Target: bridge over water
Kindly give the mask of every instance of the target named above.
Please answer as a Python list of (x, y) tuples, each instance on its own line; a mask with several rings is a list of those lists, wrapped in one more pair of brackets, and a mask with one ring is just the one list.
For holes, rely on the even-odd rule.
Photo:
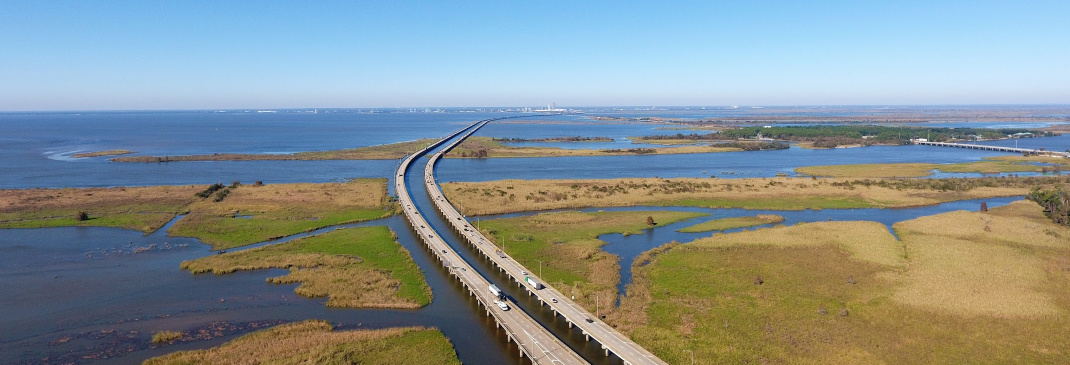
[(913, 144), (947, 147), (974, 149), (1018, 153), (1033, 155), (1048, 155), (1066, 157), (1070, 157), (1070, 153), (1023, 148), (1009, 147), (986, 145), (958, 143), (919, 141), (914, 141)]
[[(664, 364), (666, 363), (616, 330), (554, 288), (496, 247), (491, 241), (479, 232), (446, 200), (434, 178), (434, 167), (444, 154), (484, 125), (496, 119), (478, 122), (407, 158), (399, 169), (396, 189), (407, 217), (427, 244), (434, 246), (434, 251), (448, 256), (447, 260), (462, 260), (441, 239), (431, 226), (424, 221), (405, 190), (403, 174), (413, 159), (427, 153), (430, 149), (468, 129), (467, 133), (433, 155), (427, 163), (424, 172), (424, 184), (437, 210), (461, 237), (496, 268), (544, 306), (550, 308), (555, 315), (568, 323), (569, 328), (581, 332), (585, 340), (597, 342), (606, 356), (614, 355), (627, 364)], [(485, 296), (488, 283), (484, 278), (471, 278), (464, 276), (465, 286), (476, 295), (481, 291)], [(525, 349), (526, 344), (518, 341), (522, 351), (534, 360), (541, 349)], [(541, 284), (542, 288), (537, 288), (524, 281), (529, 277)], [(498, 311), (482, 298), (481, 303), (493, 313)], [(528, 324), (521, 327), (528, 332), (546, 329), (534, 329)], [(466, 272), (475, 274), (469, 266)], [(555, 353), (564, 353), (555, 347)]]

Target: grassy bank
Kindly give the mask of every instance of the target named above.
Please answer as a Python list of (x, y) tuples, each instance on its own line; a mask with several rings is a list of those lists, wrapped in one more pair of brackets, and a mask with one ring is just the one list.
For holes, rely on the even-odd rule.
[(730, 140), (768, 138), (785, 141), (805, 142), (816, 148), (831, 148), (839, 146), (866, 146), (876, 144), (910, 144), (913, 138), (924, 137), (940, 142), (963, 141), (972, 141), (978, 138), (987, 140), (1004, 139), (1011, 134), (1022, 132), (1032, 133), (1039, 136), (1050, 136), (1054, 134), (1045, 131), (1013, 128), (1009, 129), (963, 128), (922, 127), (863, 125), (823, 125), (791, 126), (770, 125), (766, 126), (726, 127), (716, 133), (696, 134), (657, 135), (638, 137), (641, 141), (654, 140)]
[(236, 247), (339, 224), (375, 219), (391, 215), (392, 207), (386, 189), (386, 179), (359, 179), (344, 183), (302, 184), (244, 185), (233, 188), (220, 202), (210, 197), (189, 205), (189, 214), (169, 229), (168, 233), (175, 236), (195, 237), (217, 249)]
[(731, 229), (749, 227), (767, 224), (779, 223), (784, 221), (784, 217), (778, 215), (764, 214), (755, 216), (735, 217), (718, 219), (705, 222), (677, 230), (678, 232), (693, 233), (699, 232), (720, 231)]
[(417, 308), (430, 303), (431, 293), (421, 273), (408, 252), (396, 242), (393, 233), (385, 225), (346, 229), (341, 229), (280, 244), (211, 256), (183, 262), (181, 267), (194, 273), (211, 272), (217, 274), (224, 274), (236, 271), (275, 268), (290, 268), (290, 274), (280, 277), (268, 278), (269, 282), (280, 284), (291, 283), (302, 283), (294, 291), (306, 297), (328, 297), (327, 306), (336, 307), (348, 307)]
[(795, 168), (795, 172), (806, 175), (828, 177), (875, 178), (918, 177), (930, 176), (934, 170), (951, 173), (982, 173), (987, 174), (1025, 172), (1040, 172), (1070, 169), (1070, 161), (1062, 158), (1042, 157), (1002, 156), (974, 162), (947, 164), (923, 163), (862, 164), (812, 166)]
[(443, 184), (444, 194), (466, 215), (478, 215), (556, 209), (650, 205), (789, 210), (837, 208), (885, 208), (929, 205), (958, 200), (1002, 196), (1026, 195), (1032, 187), (1056, 184), (1070, 184), (1070, 177), (1055, 177), (898, 180), (781, 178), (715, 179), (682, 178), (668, 179), (657, 178), (541, 180), (508, 180)]
[(670, 244), (647, 253), (633, 263), (634, 280), (619, 310), (609, 314), (609, 321), (669, 363), (687, 363), (691, 350), (696, 363), (901, 364), (1018, 363), (1058, 363), (1070, 355), (1070, 321), (1067, 316), (1070, 306), (1070, 229), (1053, 224), (1044, 217), (1039, 207), (1030, 202), (1018, 202), (983, 213), (959, 211), (920, 218), (895, 225), (898, 242), (883, 225), (872, 222), (824, 222), (723, 234), (685, 244)]
[[(68, 226), (94, 226), (113, 227), (152, 232), (164, 225), (178, 214), (187, 210), (189, 205), (198, 199), (193, 195), (204, 188), (204, 186), (185, 186), (123, 187), (112, 188), (14, 189), (0, 190), (0, 228), (38, 228)], [(79, 217), (84, 212), (85, 216)]]
[(437, 140), (431, 139), (423, 139), (419, 140), (381, 145), (338, 150), (302, 152), (290, 154), (247, 154), (219, 153), (208, 155), (156, 156), (135, 156), (112, 158), (111, 161), (118, 162), (168, 162), (191, 161), (252, 161), (275, 160), (361, 160), (384, 159), (398, 159), (421, 149)]
[(202, 350), (182, 351), (146, 360), (145, 365), (186, 364), (306, 364), (310, 363), (325, 364), (357, 363), (364, 364), (461, 364), (450, 342), (438, 329), (416, 327), (337, 331), (326, 321), (311, 320), (282, 325), (243, 336), (214, 348)]
[(134, 153), (134, 151), (119, 149), (115, 150), (110, 150), (81, 153), (74, 154), (72, 157), (77, 158), (87, 158), (108, 156), (112, 156), (129, 154)]
[(742, 151), (744, 149), (732, 147), (702, 146), (691, 146), (656, 148), (608, 149), (568, 149), (552, 147), (526, 147), (506, 146), (490, 137), (473, 136), (467, 139), (447, 154), (446, 158), (499, 158), (522, 157), (553, 157), (576, 156), (605, 156), (628, 155), (667, 154), (678, 154), (724, 152)]
[(577, 301), (593, 312), (596, 308), (595, 301), (597, 297), (599, 308), (610, 308), (618, 295), (616, 287), (620, 280), (619, 258), (600, 249), (607, 243), (598, 239), (599, 235), (611, 233), (635, 234), (654, 226), (649, 224), (648, 217), (656, 224), (666, 224), (704, 215), (704, 213), (657, 211), (639, 211), (634, 212), (597, 212), (593, 213), (571, 212), (544, 213), (531, 216), (480, 221), (478, 226), (485, 235), (500, 246), (505, 242), (505, 251), (524, 266), (538, 274), (541, 259), (542, 278), (566, 295), (575, 296)]

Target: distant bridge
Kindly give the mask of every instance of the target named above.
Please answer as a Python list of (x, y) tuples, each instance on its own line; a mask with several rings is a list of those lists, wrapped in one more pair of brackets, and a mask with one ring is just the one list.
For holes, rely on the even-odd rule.
[(1025, 154), (1032, 155), (1050, 155), (1062, 157), (1070, 157), (1070, 153), (1043, 150), (1039, 149), (1034, 149), (998, 146), (973, 144), (959, 143), (934, 142), (922, 141), (913, 141), (914, 144), (948, 147), (975, 149)]

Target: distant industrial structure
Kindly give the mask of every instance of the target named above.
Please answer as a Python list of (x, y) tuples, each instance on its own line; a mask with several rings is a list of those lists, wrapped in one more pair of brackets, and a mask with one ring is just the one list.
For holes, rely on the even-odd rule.
[(531, 110), (531, 112), (548, 113), (569, 113), (569, 109), (560, 108), (556, 108), (556, 103), (552, 103), (547, 105), (546, 109), (539, 109)]

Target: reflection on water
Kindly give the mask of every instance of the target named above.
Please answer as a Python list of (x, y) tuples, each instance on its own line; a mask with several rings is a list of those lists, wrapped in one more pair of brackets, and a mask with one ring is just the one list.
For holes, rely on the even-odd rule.
[[(284, 274), (285, 270), (260, 270), (221, 275), (194, 275), (179, 269), (179, 262), (212, 254), (207, 246), (194, 239), (167, 237), (163, 231), (147, 236), (135, 231), (96, 227), (74, 227), (35, 229), (0, 229), (0, 277), (7, 291), (0, 298), (0, 308), (4, 308), (6, 319), (0, 323), (0, 363), (42, 363), (46, 359), (85, 362), (81, 357), (94, 358), (108, 357), (92, 363), (132, 363), (177, 350), (203, 348), (219, 344), (263, 324), (325, 318), (343, 329), (406, 326), (430, 326), (440, 328), (456, 347), (463, 362), (477, 364), (498, 364), (516, 362), (515, 352), (499, 339), (493, 323), (472, 308), (471, 298), (446, 277), (411, 232), (401, 216), (345, 226), (389, 225), (424, 273), (435, 297), (431, 305), (415, 310), (361, 309), (336, 309), (324, 307), (322, 299), (309, 299), (293, 294), (294, 285), (269, 285), (264, 279)], [(187, 331), (206, 328), (237, 328), (206, 340), (154, 348), (149, 341), (155, 332), (163, 330)]]

